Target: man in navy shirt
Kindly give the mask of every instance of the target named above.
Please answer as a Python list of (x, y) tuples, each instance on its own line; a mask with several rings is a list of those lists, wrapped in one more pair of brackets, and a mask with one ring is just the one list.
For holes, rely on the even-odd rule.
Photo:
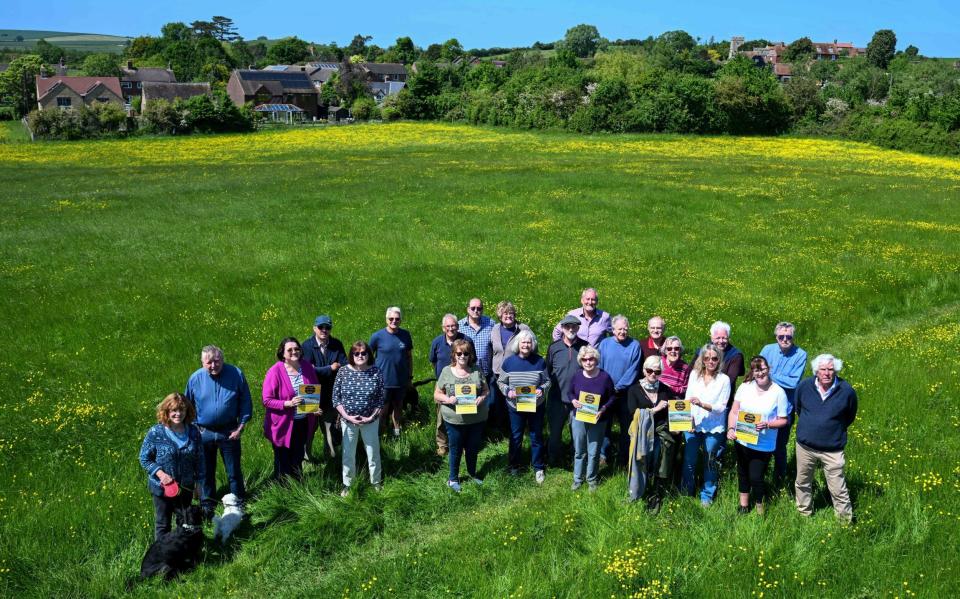
[(248, 385), (242, 371), (234, 365), (225, 364), (222, 350), (214, 345), (208, 345), (201, 350), (201, 367), (190, 376), (184, 392), (185, 397), (194, 404), (197, 415), (196, 424), (200, 427), (205, 459), (205, 476), (201, 488), (201, 505), (205, 518), (211, 519), (218, 501), (216, 497), (216, 459), (218, 448), (222, 457), (229, 482), (230, 492), (243, 501), (246, 492), (241, 467), (241, 433), (252, 415), (252, 403)]
[(392, 421), (394, 438), (399, 437), (401, 429), (401, 419), (404, 396), (412, 381), (412, 357), (413, 341), (409, 332), (399, 327), (402, 318), (400, 307), (392, 306), (386, 310), (386, 326), (373, 334), (369, 342), (370, 349), (376, 354), (375, 364), (381, 372), (384, 382), (384, 408), (380, 422), (385, 422), (389, 417)]
[(843, 362), (830, 354), (820, 354), (810, 362), (814, 376), (803, 380), (796, 388), (795, 405), (798, 421), (796, 433), (796, 450), (797, 476), (795, 486), (797, 508), (801, 514), (808, 516), (812, 514), (812, 487), (816, 466), (822, 462), (826, 481), (837, 517), (846, 522), (852, 521), (853, 513), (844, 474), (845, 458), (844, 450), (847, 442), (847, 429), (855, 420), (858, 402), (856, 393), (850, 384), (835, 375), (842, 370)]
[[(320, 385), (322, 418), (327, 450), (330, 457), (335, 457), (335, 449), (334, 436), (339, 428), (332, 425), (336, 420), (337, 412), (332, 405), (332, 391), (337, 371), (347, 360), (344, 346), (340, 340), (331, 335), (333, 324), (330, 315), (323, 314), (317, 317), (313, 329), (313, 334), (302, 343), (302, 357), (312, 363)], [(311, 461), (315, 460), (312, 449), (314, 438), (312, 433), (306, 440), (306, 456)]]
[[(442, 333), (432, 340), (429, 355), (429, 360), (434, 367), (436, 377), (439, 377), (444, 367), (451, 365), (451, 357), (452, 343), (457, 340), (466, 338), (459, 331), (459, 324), (456, 316), (448, 313), (442, 318)], [(446, 455), (448, 450), (448, 442), (445, 425), (441, 415), (441, 407), (438, 403), (437, 412), (436, 434), (437, 454), (442, 457)]]

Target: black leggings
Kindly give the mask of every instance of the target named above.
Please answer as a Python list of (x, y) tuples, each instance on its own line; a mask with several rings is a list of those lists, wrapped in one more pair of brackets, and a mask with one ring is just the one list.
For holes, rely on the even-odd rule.
[(766, 492), (765, 474), (773, 452), (758, 451), (736, 442), (736, 451), (738, 478), (738, 488), (740, 493), (752, 493), (754, 503), (763, 503)]

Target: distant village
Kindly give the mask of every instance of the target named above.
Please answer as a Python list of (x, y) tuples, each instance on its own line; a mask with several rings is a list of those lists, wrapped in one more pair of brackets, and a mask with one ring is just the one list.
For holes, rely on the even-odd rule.
[[(234, 69), (225, 88), (230, 99), (239, 106), (252, 104), (255, 112), (272, 121), (288, 123), (323, 120), (330, 122), (344, 122), (351, 118), (347, 107), (324, 105), (320, 100), (321, 88), (343, 67), (338, 62), (308, 62), (301, 65), (269, 65), (261, 69)], [(138, 67), (130, 60), (121, 70), (121, 77), (83, 77), (67, 75), (67, 66), (62, 61), (51, 69), (45, 67), (36, 78), (36, 96), (39, 110), (62, 109), (107, 102), (119, 104), (129, 111), (133, 100), (139, 98), (138, 112), (143, 112), (151, 102), (158, 100), (173, 101), (212, 93), (210, 83), (177, 83), (173, 70), (168, 68)], [(393, 63), (361, 62), (351, 66), (378, 105), (387, 97), (398, 93), (407, 84), (408, 65)], [(728, 59), (742, 54), (758, 65), (771, 67), (778, 80), (785, 83), (792, 77), (792, 66), (782, 60), (787, 44), (778, 42), (762, 47), (743, 49), (744, 37), (732, 37)], [(866, 53), (866, 48), (835, 40), (831, 42), (813, 42), (816, 60), (834, 61), (841, 57), (855, 57)], [(438, 63), (440, 67), (459, 66), (463, 61), (476, 66), (482, 60), (475, 57), (462, 57), (450, 63)], [(501, 69), (506, 63), (500, 60), (486, 60)], [(413, 63), (408, 70), (416, 74), (417, 65)]]

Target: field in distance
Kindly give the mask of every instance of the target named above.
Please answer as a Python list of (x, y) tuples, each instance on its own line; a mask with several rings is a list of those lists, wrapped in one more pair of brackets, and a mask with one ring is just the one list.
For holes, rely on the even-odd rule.
[(102, 34), (78, 33), (34, 30), (0, 29), (0, 48), (21, 49), (30, 49), (35, 47), (37, 42), (42, 39), (61, 48), (94, 52), (113, 53), (121, 53), (127, 42), (133, 38), (128, 37)]
[[(59, 143), (0, 143), (0, 331), (0, 414), (0, 597), (79, 596), (400, 597), (939, 597), (960, 586), (956, 559), (960, 548), (960, 420), (954, 407), (960, 392), (960, 160), (886, 151), (856, 143), (784, 138), (580, 135), (487, 129), (449, 124), (401, 123), (223, 135)], [(770, 498), (765, 516), (736, 517), (736, 472), (727, 463), (716, 504), (705, 510), (696, 499), (670, 495), (657, 516), (627, 502), (624, 474), (604, 469), (597, 494), (570, 492), (572, 457), (548, 471), (545, 485), (506, 473), (506, 442), (495, 436), (479, 456), (484, 484), (453, 495), (433, 444), (432, 384), (419, 387), (421, 408), (398, 441), (384, 440), (385, 490), (376, 494), (362, 478), (354, 496), (341, 500), (338, 460), (309, 467), (304, 484), (270, 485), (272, 450), (262, 435), (261, 383), (281, 337), (307, 335), (316, 314), (332, 314), (335, 336), (350, 344), (384, 326), (384, 308), (399, 304), (414, 341), (415, 380), (430, 378), (427, 350), (447, 311), (461, 316), (470, 297), (481, 296), (492, 316), (497, 300), (511, 299), (546, 349), (550, 331), (587, 285), (598, 288), (601, 308), (630, 317), (632, 336), (644, 337), (646, 318), (659, 313), (692, 354), (718, 318), (733, 324), (732, 340), (749, 358), (768, 342), (779, 319), (797, 323), (797, 343), (811, 354), (835, 352), (862, 400), (847, 450), (847, 474), (858, 522), (840, 526), (821, 492), (813, 518), (799, 517), (787, 492)], [(152, 536), (152, 508), (137, 454), (159, 399), (182, 388), (207, 343), (216, 343), (245, 371), (254, 395), (254, 419), (243, 435), (244, 469), (250, 494), (249, 521), (227, 548), (211, 547), (202, 566), (172, 585), (149, 583), (125, 590)]]

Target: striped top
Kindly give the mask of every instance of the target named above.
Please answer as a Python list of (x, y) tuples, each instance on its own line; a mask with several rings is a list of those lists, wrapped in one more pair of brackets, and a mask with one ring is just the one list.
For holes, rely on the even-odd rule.
[(518, 355), (511, 355), (504, 360), (498, 379), (498, 386), (506, 398), (508, 405), (512, 410), (516, 411), (516, 401), (509, 398), (508, 393), (510, 389), (519, 386), (534, 386), (544, 391), (537, 401), (538, 406), (542, 404), (547, 396), (547, 392), (551, 385), (544, 360), (539, 354), (533, 353), (524, 358)]

